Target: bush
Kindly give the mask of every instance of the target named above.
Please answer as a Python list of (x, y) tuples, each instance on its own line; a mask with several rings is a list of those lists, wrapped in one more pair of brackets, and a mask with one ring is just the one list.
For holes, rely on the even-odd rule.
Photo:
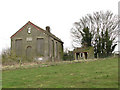
[(19, 63), (18, 58), (13, 51), (10, 50), (10, 48), (6, 48), (8, 49), (4, 49), (2, 52), (2, 56), (1, 54), (2, 58), (2, 65), (13, 65)]
[(64, 53), (63, 56), (63, 60), (67, 61), (71, 61), (74, 60), (73, 53), (71, 52), (67, 52), (69, 53)]
[(3, 50), (1, 55), (2, 59), (2, 65), (11, 65), (20, 64), (21, 66), (22, 63), (35, 62), (35, 60), (33, 58), (29, 59), (28, 59), (25, 57), (20, 57), (16, 56), (15, 52), (13, 51), (9, 48)]

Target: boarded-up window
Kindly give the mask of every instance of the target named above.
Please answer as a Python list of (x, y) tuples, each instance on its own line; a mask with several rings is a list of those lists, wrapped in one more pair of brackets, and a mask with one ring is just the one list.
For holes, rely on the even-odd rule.
[(58, 56), (58, 45), (56, 41), (56, 59)]
[(54, 41), (52, 39), (52, 55), (54, 58)]
[(37, 38), (37, 53), (39, 56), (44, 55), (44, 39), (42, 38)]
[(48, 39), (48, 51), (49, 49), (48, 53), (49, 51), (48, 56), (52, 57), (51, 56), (51, 46), (50, 37), (48, 37), (49, 41)]
[(21, 56), (22, 54), (22, 39), (18, 39), (16, 40), (15, 41), (15, 46), (16, 56)]

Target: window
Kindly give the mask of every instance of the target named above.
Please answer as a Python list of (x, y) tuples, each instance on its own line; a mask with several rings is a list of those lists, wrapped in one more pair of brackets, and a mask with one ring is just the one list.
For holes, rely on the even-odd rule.
[(58, 45), (56, 41), (56, 57), (58, 57)]
[(37, 38), (37, 52), (38, 56), (43, 56), (44, 54), (44, 39), (42, 38)]
[(54, 58), (54, 41), (52, 39), (52, 55)]
[(15, 48), (16, 54), (17, 56), (21, 56), (22, 54), (22, 39), (16, 39), (15, 42)]
[(31, 32), (31, 28), (29, 26), (28, 28), (28, 34), (32, 33)]

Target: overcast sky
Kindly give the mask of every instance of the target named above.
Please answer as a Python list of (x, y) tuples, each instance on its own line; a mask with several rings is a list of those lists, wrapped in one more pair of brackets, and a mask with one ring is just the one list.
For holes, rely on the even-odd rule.
[(92, 14), (93, 12), (102, 10), (105, 11), (109, 10), (113, 12), (114, 14), (118, 14), (118, 1), (120, 0), (1, 0), (0, 3), (0, 51), (5, 48), (10, 47), (10, 36), (12, 35), (18, 30), (25, 24), (29, 21), (30, 21), (35, 24), (44, 29), (45, 29), (46, 26), (50, 26), (51, 28), (51, 32), (58, 37), (64, 42), (64, 48), (70, 48), (72, 47), (71, 42), (70, 31), (73, 26), (73, 23), (77, 21), (83, 16), (89, 13)]

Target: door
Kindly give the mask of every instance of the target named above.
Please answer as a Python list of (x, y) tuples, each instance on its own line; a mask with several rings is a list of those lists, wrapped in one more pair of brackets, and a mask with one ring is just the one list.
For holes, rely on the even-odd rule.
[(32, 47), (30, 46), (28, 46), (26, 50), (26, 55), (27, 59), (32, 59), (32, 55), (31, 57), (32, 53)]

